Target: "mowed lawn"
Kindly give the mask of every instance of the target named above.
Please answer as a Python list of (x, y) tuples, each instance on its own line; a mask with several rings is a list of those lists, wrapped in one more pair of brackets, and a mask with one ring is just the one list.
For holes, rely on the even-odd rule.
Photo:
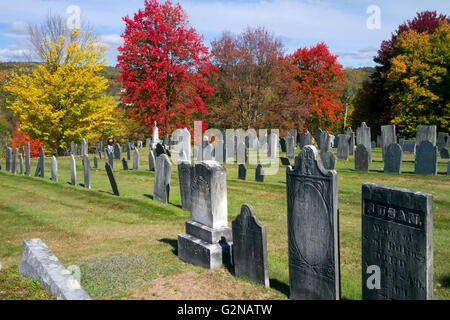
[[(58, 158), (59, 182), (50, 181), (50, 157), (45, 160), (45, 179), (27, 177), (0, 171), (0, 253), (3, 269), (0, 273), (0, 299), (49, 298), (38, 284), (28, 282), (17, 274), (17, 267), (22, 255), (22, 240), (29, 238), (41, 238), (66, 267), (73, 265), (80, 267), (82, 287), (95, 299), (288, 299), (289, 289), (286, 193), (286, 169), (283, 165), (275, 176), (266, 176), (264, 183), (254, 182), (255, 166), (247, 166), (247, 181), (238, 180), (238, 165), (225, 165), (227, 173), (228, 211), (229, 224), (239, 214), (241, 205), (245, 203), (252, 205), (261, 223), (266, 226), (267, 231), (270, 289), (236, 277), (226, 267), (216, 270), (208, 270), (182, 262), (177, 257), (177, 235), (184, 232), (185, 221), (189, 220), (189, 212), (182, 210), (176, 164), (172, 166), (170, 204), (165, 204), (152, 200), (154, 173), (148, 170), (148, 150), (141, 149), (140, 171), (123, 171), (121, 161), (115, 160), (114, 169), (121, 196), (114, 196), (104, 168), (104, 159), (99, 160), (99, 168), (91, 171), (91, 190), (83, 189), (83, 172), (80, 157), (77, 157), (78, 186), (71, 186), (69, 157)], [(438, 176), (414, 175), (414, 155), (404, 154), (401, 174), (384, 174), (380, 148), (373, 151), (373, 160), (368, 173), (355, 172), (353, 155), (347, 161), (337, 160), (340, 224), (341, 287), (343, 299), (361, 299), (361, 186), (365, 181), (430, 193), (434, 195), (434, 299), (450, 299), (450, 177), (446, 175), (447, 161), (439, 157)], [(37, 159), (32, 159), (32, 176), (36, 167)], [(128, 164), (132, 169), (132, 159)]]

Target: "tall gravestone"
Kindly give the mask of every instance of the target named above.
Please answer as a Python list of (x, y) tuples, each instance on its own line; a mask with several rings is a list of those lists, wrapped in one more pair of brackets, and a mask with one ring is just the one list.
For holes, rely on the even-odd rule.
[(10, 147), (6, 147), (5, 150), (5, 170), (9, 172), (11, 171), (11, 167), (12, 153), (12, 149)]
[(286, 139), (288, 135), (287, 133), (286, 136), (284, 138), (280, 138), (279, 142), (280, 146), (282, 152), (287, 152), (286, 145)]
[(76, 164), (74, 154), (71, 154), (70, 157), (70, 161), (71, 179), (71, 184), (75, 186), (76, 186)]
[(322, 134), (325, 132), (320, 128), (318, 128), (316, 132), (316, 138), (318, 149), (321, 150), (322, 136)]
[(335, 170), (336, 166), (336, 158), (332, 151), (330, 150), (332, 141), (332, 135), (331, 135), (326, 131), (322, 133), (321, 138), (322, 139), (321, 146), (320, 157), (323, 165), (326, 170)]
[(288, 227), (289, 259), (290, 299), (296, 299), (331, 300), (340, 299), (339, 233), (338, 218), (338, 190), (337, 185), (338, 179), (336, 171), (326, 171), (319, 160), (317, 149), (313, 146), (306, 146), (296, 159), (294, 167), (287, 167), (286, 175), (287, 193)]
[(105, 168), (111, 185), (113, 192), (116, 196), (120, 196), (120, 194), (117, 183), (114, 176), (112, 167), (110, 165), (107, 161), (105, 164)]
[(30, 144), (31, 143), (27, 142), (25, 144), (25, 175), (29, 176), (31, 175), (31, 171), (30, 154)]
[(367, 151), (369, 155), (369, 162), (371, 162), (372, 161), (371, 156), (372, 143), (371, 138), (371, 131), (370, 127), (367, 126), (365, 122), (362, 122), (360, 127), (356, 129), (356, 141), (357, 145), (359, 144), (363, 144), (366, 148)]
[(186, 233), (178, 235), (178, 257), (183, 261), (211, 269), (219, 268), (223, 264), (230, 264), (230, 248), (232, 245), (232, 230), (228, 226), (227, 198), (226, 181), (226, 169), (215, 161), (197, 162), (194, 166), (191, 184), (191, 200), (192, 198), (190, 221), (186, 221)]
[(287, 134), (285, 138), (286, 148), (286, 157), (290, 159), (296, 158), (295, 157), (295, 141), (293, 136), (289, 134)]
[[(362, 188), (362, 280), (363, 284), (362, 295), (364, 300), (424, 300), (433, 298), (433, 196), (430, 194), (403, 189), (369, 183), (363, 183)], [(379, 269), (379, 286), (377, 287), (373, 277), (374, 269)]]
[(121, 158), (121, 148), (119, 144), (117, 142), (114, 146), (114, 159), (120, 160)]
[(166, 154), (162, 154), (156, 158), (156, 164), (154, 184), (154, 200), (160, 201), (168, 204), (169, 198), (170, 188), (171, 166), (171, 162)]
[(125, 143), (126, 145), (126, 150), (127, 156), (127, 160), (131, 160), (131, 146), (129, 141), (127, 139)]
[(415, 167), (415, 174), (437, 175), (437, 147), (433, 145), (430, 141), (426, 140), (418, 146), (416, 150)]
[(108, 162), (112, 169), (114, 168), (114, 161), (113, 152), (105, 151), (107, 152)]
[(396, 129), (395, 125), (383, 125), (385, 126), (381, 126), (381, 138), (382, 156), (384, 161), (384, 157), (386, 149), (389, 145), (393, 143), (397, 143)]
[(355, 151), (355, 170), (358, 171), (364, 172), (368, 172), (369, 162), (369, 153), (365, 145), (363, 144), (358, 144)]
[(246, 176), (247, 170), (245, 164), (239, 164), (238, 169), (238, 179), (245, 180), (246, 180)]
[(346, 135), (350, 136), (349, 137), (349, 155), (353, 155), (354, 154), (355, 142), (355, 137), (354, 132), (353, 132), (351, 127), (348, 127), (346, 131)]
[(51, 161), (51, 180), (56, 181), (57, 183), (58, 179), (58, 171), (57, 160), (55, 156), (52, 156)]
[(24, 173), (24, 159), (22, 154), (21, 153), (19, 158), (20, 168), (20, 175), (23, 175)]
[(182, 209), (190, 211), (191, 207), (191, 183), (193, 172), (193, 165), (189, 162), (191, 161), (183, 160), (178, 162), (178, 170), (180, 190)]
[(84, 187), (88, 189), (91, 189), (90, 169), (90, 160), (88, 155), (86, 153), (83, 157), (83, 169), (84, 177)]
[(12, 149), (11, 166), (11, 172), (12, 174), (16, 174), (17, 172), (18, 154), (18, 148), (14, 148)]
[(155, 159), (152, 149), (151, 151), (150, 149), (148, 158), (149, 164), (149, 170), (151, 171), (155, 171)]
[(264, 169), (262, 165), (263, 164), (258, 164), (255, 170), (255, 181), (258, 182), (264, 182)]
[(266, 231), (264, 226), (260, 224), (254, 213), (254, 209), (250, 205), (244, 204), (241, 208), (241, 212), (232, 223), (233, 244), (232, 249), (235, 276), (242, 277), (263, 285), (269, 288), (267, 248)]
[(388, 146), (387, 146), (384, 157), (384, 173), (401, 173), (402, 157), (402, 150), (399, 144), (393, 143)]
[(338, 134), (339, 141), (337, 153), (337, 159), (344, 160), (348, 160), (350, 147), (350, 138), (348, 135), (340, 134), (339, 136)]
[(139, 153), (138, 148), (135, 148), (134, 152), (133, 161), (133, 170), (139, 170), (140, 159), (139, 158)]
[(40, 151), (40, 155), (37, 166), (35, 172), (35, 177), (39, 177), (44, 178), (45, 176), (45, 154), (43, 149), (41, 146)]
[(422, 142), (425, 141), (430, 141), (433, 146), (437, 146), (436, 145), (437, 127), (435, 125), (431, 126), (423, 125), (421, 125), (416, 128), (416, 144), (418, 148)]

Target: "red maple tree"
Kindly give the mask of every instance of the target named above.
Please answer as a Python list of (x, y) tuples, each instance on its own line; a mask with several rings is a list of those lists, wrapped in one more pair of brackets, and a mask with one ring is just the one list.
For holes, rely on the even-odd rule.
[(342, 118), (343, 109), (341, 100), (340, 100), (345, 82), (345, 76), (343, 72), (343, 66), (337, 62), (337, 56), (330, 53), (327, 45), (322, 42), (310, 48), (300, 48), (291, 56), (292, 62), (296, 68), (295, 80), (298, 84), (299, 94), (305, 101), (309, 105), (310, 115), (307, 121), (309, 130), (315, 131), (319, 127), (329, 129), (332, 123)]
[(38, 139), (34, 140), (29, 137), (24, 133), (20, 131), (20, 126), (18, 122), (16, 126), (11, 142), (11, 147), (14, 148), (24, 147), (26, 142), (30, 143), (30, 157), (32, 158), (39, 157), (40, 154), (39, 149), (43, 146), (40, 140)]
[(124, 40), (123, 46), (119, 47), (118, 65), (123, 71), (119, 79), (123, 81), (125, 89), (123, 93), (123, 100), (128, 106), (131, 115), (137, 118), (146, 126), (152, 128), (156, 120), (162, 132), (171, 132), (174, 128), (193, 127), (193, 115), (199, 115), (208, 113), (204, 101), (213, 93), (213, 88), (208, 85), (208, 76), (215, 71), (215, 67), (210, 63), (210, 55), (207, 48), (202, 43), (202, 39), (193, 28), (189, 27), (185, 14), (180, 5), (167, 1), (161, 4), (156, 0), (146, 0), (144, 9), (139, 10), (132, 19), (128, 16), (123, 18), (126, 24), (126, 28), (122, 36)]

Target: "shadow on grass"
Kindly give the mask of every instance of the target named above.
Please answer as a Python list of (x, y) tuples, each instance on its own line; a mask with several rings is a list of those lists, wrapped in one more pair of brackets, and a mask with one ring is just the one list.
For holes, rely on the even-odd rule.
[(288, 297), (289, 297), (290, 292), (289, 287), (290, 286), (276, 279), (271, 278), (273, 279), (269, 279), (270, 285), (271, 288), (276, 290), (284, 294)]
[(178, 256), (178, 241), (179, 240), (175, 239), (162, 238), (157, 241), (171, 245), (173, 249), (172, 248), (172, 253), (177, 256)]
[(443, 287), (446, 288), (450, 288), (450, 275), (446, 275), (442, 277), (440, 281), (441, 282)]
[(151, 199), (151, 200), (155, 200), (154, 199), (153, 195), (147, 194), (143, 194), (144, 196)]

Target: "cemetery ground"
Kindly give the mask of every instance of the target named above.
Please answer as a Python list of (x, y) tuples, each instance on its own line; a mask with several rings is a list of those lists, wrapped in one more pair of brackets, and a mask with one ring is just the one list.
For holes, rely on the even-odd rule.
[[(270, 285), (270, 289), (233, 276), (231, 269), (225, 267), (215, 270), (208, 270), (182, 262), (177, 256), (177, 235), (185, 231), (185, 223), (190, 217), (189, 211), (182, 211), (177, 169), (177, 165), (172, 165), (169, 205), (152, 200), (154, 172), (148, 170), (148, 148), (140, 149), (140, 169), (124, 171), (120, 160), (114, 160), (114, 171), (121, 197), (114, 196), (104, 167), (104, 159), (99, 160), (99, 169), (91, 168), (91, 191), (83, 188), (83, 170), (80, 157), (76, 157), (78, 186), (71, 186), (69, 157), (58, 157), (58, 182), (50, 181), (50, 158), (45, 159), (45, 179), (10, 174), (0, 170), (0, 256), (3, 268), (0, 272), (0, 299), (52, 299), (39, 283), (17, 275), (17, 268), (22, 256), (22, 240), (30, 238), (41, 238), (65, 266), (77, 265), (81, 271), (81, 285), (93, 299), (289, 299), (289, 287), (286, 192), (286, 167), (280, 165), (277, 175), (265, 176), (264, 183), (254, 181), (255, 166), (247, 165), (247, 181), (238, 180), (238, 165), (225, 164), (227, 171), (228, 215), (229, 226), (239, 213), (243, 202), (252, 205), (259, 220), (266, 227)], [(434, 299), (450, 299), (450, 179), (446, 174), (448, 160), (438, 159), (438, 176), (414, 175), (414, 154), (403, 154), (402, 174), (384, 174), (380, 147), (371, 151), (373, 159), (368, 173), (354, 171), (354, 156), (347, 161), (337, 160), (339, 204), (341, 283), (341, 295), (343, 299), (361, 299), (361, 186), (364, 181), (430, 193), (434, 195)], [(37, 163), (37, 158), (31, 161), (32, 175)]]

